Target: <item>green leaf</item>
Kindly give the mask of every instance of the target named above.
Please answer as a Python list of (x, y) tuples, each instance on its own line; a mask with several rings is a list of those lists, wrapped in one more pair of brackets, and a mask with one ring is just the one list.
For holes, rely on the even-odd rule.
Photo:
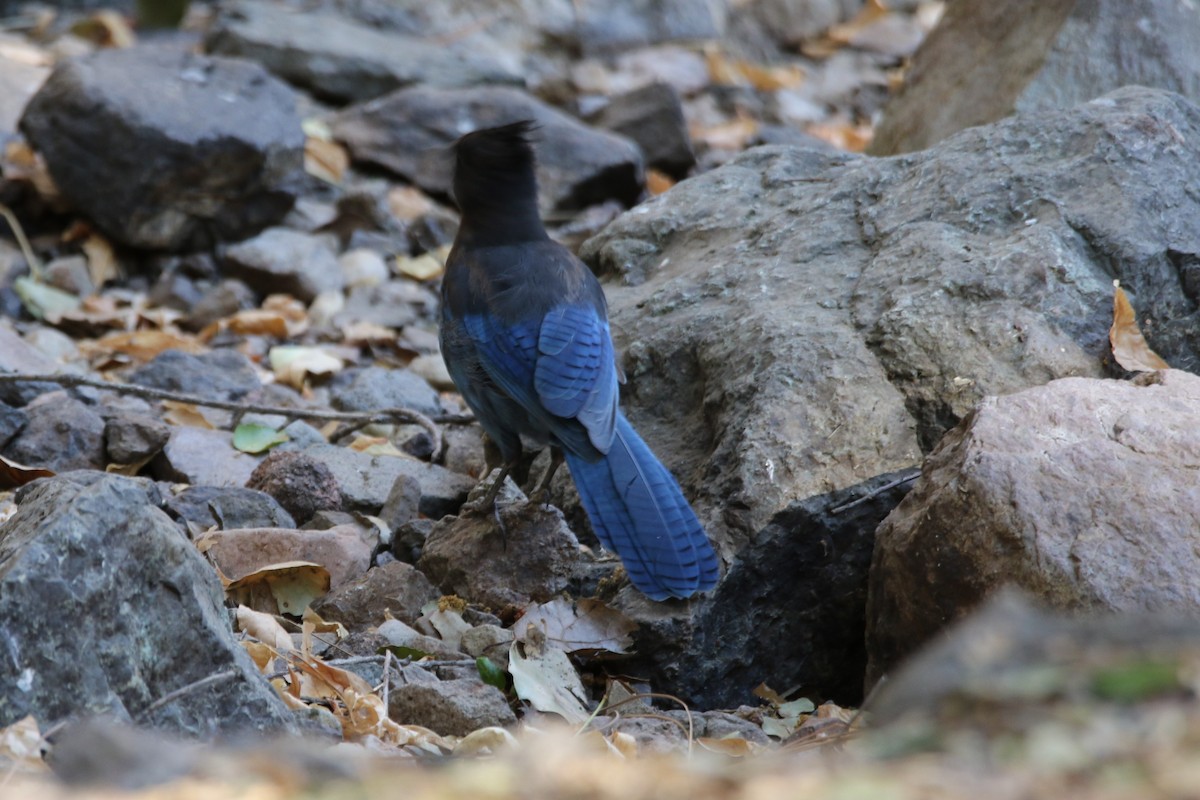
[(381, 655), (389, 651), (398, 658), (403, 659), (407, 659), (413, 661), (417, 661), (430, 655), (420, 649), (405, 646), (391, 645), (378, 647), (376, 653)]
[(77, 296), (40, 282), (26, 276), (22, 276), (14, 281), (13, 288), (28, 312), (38, 320), (47, 319), (53, 322), (67, 312), (77, 309), (82, 302)]
[(491, 660), (485, 656), (481, 656), (476, 659), (476, 665), (479, 673), (485, 684), (492, 685), (504, 693), (507, 688), (507, 673)]
[(269, 426), (257, 423), (244, 423), (237, 426), (233, 434), (233, 445), (237, 450), (252, 454), (262, 453), (269, 449), (290, 439), (288, 435)]
[(1141, 661), (1102, 668), (1092, 675), (1092, 690), (1102, 698), (1119, 702), (1135, 702), (1149, 697), (1179, 690), (1181, 686), (1179, 664), (1172, 662)]

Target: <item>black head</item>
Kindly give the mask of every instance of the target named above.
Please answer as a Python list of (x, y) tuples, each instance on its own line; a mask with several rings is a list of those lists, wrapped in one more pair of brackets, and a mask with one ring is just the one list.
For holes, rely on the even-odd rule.
[(464, 223), (476, 227), (502, 224), (516, 235), (513, 227), (535, 233), (542, 232), (537, 207), (537, 190), (532, 133), (538, 128), (532, 120), (524, 120), (507, 125), (479, 130), (463, 135), (453, 146), (455, 165), (453, 185), (454, 197), (464, 217)]

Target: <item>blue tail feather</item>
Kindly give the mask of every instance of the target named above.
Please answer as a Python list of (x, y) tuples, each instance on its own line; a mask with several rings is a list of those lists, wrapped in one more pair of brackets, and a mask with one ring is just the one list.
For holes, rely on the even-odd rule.
[(719, 576), (718, 561), (706, 534), (670, 472), (661, 464), (622, 414), (617, 416), (613, 445), (604, 458), (592, 463), (567, 451), (566, 459), (584, 507), (601, 542), (619, 555), (634, 586), (653, 600), (687, 596), (714, 588)]

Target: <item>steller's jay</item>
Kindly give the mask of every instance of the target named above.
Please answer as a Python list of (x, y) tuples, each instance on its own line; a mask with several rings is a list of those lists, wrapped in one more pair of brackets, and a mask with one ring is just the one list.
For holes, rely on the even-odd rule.
[(456, 141), (453, 191), (463, 217), (448, 260), (442, 289), (441, 349), (451, 377), (491, 439), (498, 445), (505, 463), (482, 504), (494, 504), (497, 491), (522, 453), (522, 437), (551, 446), (552, 463), (534, 494), (545, 493), (554, 470), (565, 457), (585, 509), (602, 544), (619, 555), (634, 586), (652, 599), (683, 598), (714, 587), (719, 576), (718, 561), (705, 532), (674, 479), (618, 410), (618, 378), (603, 292), (596, 278), (576, 256), (548, 237), (538, 214), (534, 156), (529, 136), (534, 126), (529, 121), (471, 132)]

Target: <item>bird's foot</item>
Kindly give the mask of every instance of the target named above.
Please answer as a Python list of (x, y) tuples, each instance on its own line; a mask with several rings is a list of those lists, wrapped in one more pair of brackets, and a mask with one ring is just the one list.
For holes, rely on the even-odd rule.
[(563, 453), (558, 447), (552, 447), (550, 453), (551, 460), (546, 471), (535, 487), (528, 496), (530, 503), (537, 505), (549, 505), (550, 489), (551, 482), (557, 470), (565, 460)]
[(507, 527), (502, 517), (498, 501), (498, 495), (506, 480), (512, 465), (506, 463), (501, 468), (496, 478), (483, 496), (475, 500), (464, 503), (460, 510), (460, 516), (491, 516), (500, 532), (503, 545), (506, 550), (508, 534)]

